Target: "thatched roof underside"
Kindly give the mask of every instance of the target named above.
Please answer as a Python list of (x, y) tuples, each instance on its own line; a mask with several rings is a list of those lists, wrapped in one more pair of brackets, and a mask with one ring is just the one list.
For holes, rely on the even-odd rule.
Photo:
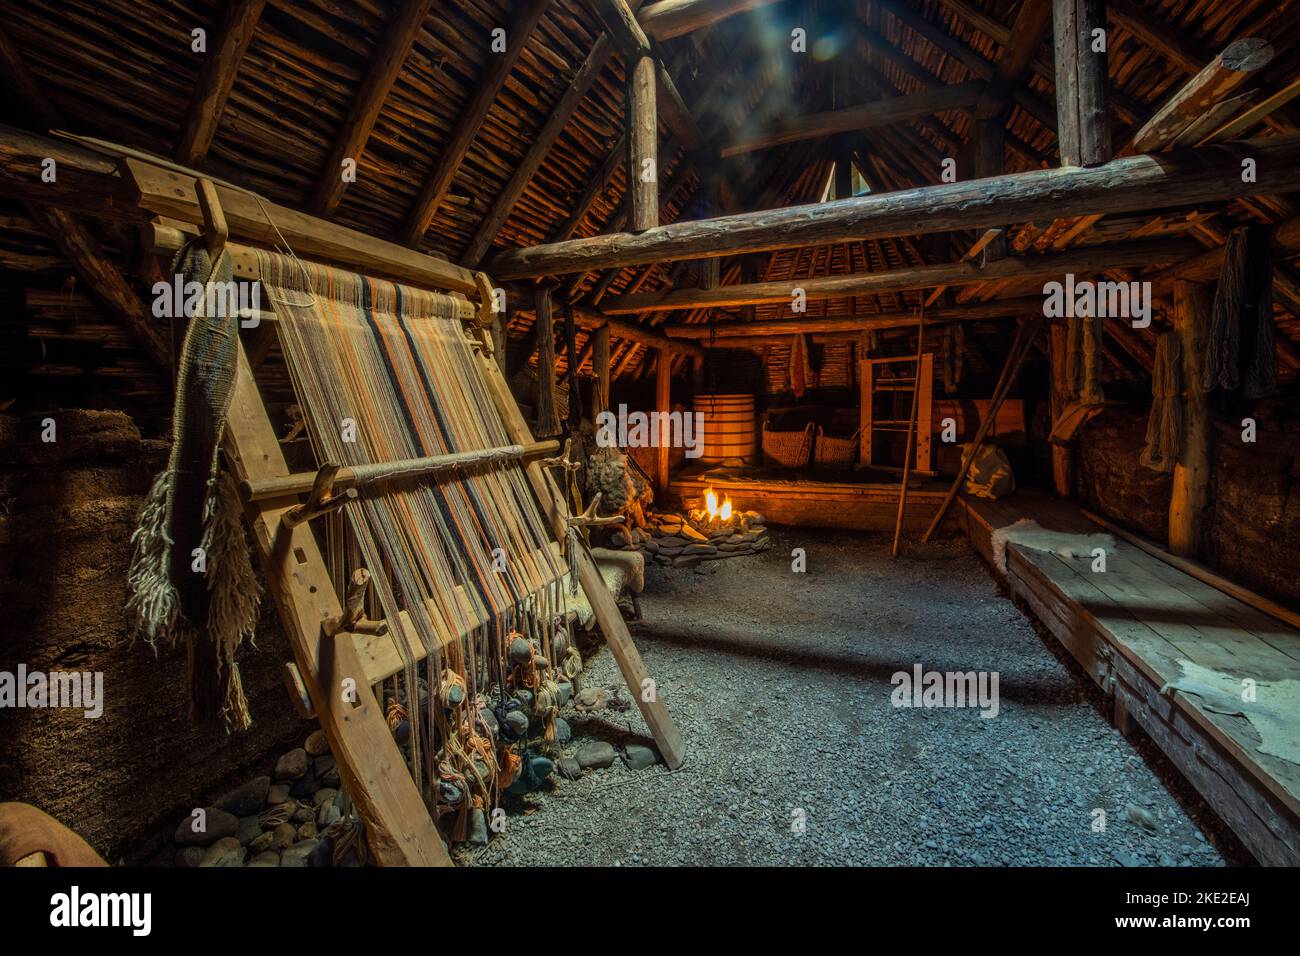
[[(657, 44), (665, 63), (712, 149), (780, 120), (976, 79), (1002, 55), (1020, 0), (786, 0)], [(401, 3), (395, 0), (269, 0), (259, 17), (210, 146), (196, 166), (290, 207), (308, 209), (351, 112)], [(204, 59), (189, 48), (195, 26), (217, 36), (224, 0), (1, 0), (0, 26), (71, 130), (165, 156), (174, 156)], [(380, 237), (398, 240), (458, 121), (491, 65), (490, 30), (513, 24), (525, 2), (433, 0), (363, 149), (356, 178), (328, 217)], [(942, 158), (959, 154), (975, 132), (968, 113), (952, 111), (858, 134), (755, 151), (727, 164), (718, 208), (710, 208), (693, 158), (660, 126), (662, 222), (817, 200), (826, 193), (834, 163), (852, 162), (872, 192), (936, 183)], [(145, 400), (166, 393), (169, 380), (70, 276), (69, 266), (19, 203), (0, 205), (0, 265), (5, 272), (0, 337), (16, 349), (4, 371), (87, 378), (116, 393)], [(489, 110), (418, 248), (459, 261), (604, 28), (599, 18), (579, 0), (553, 0)], [(1122, 5), (1165, 28), (1166, 44), (1156, 47), (1119, 19), (1112, 19), (1109, 50), (1115, 140), (1118, 145), (1203, 63), (1233, 38), (1263, 36), (1277, 50), (1262, 85), (1280, 89), (1300, 68), (1300, 23), (1293, 0), (1128, 0)], [(624, 132), (624, 61), (617, 53), (606, 64), (492, 240), (495, 247), (537, 244), (554, 239)], [(845, 274), (957, 259), (976, 237), (952, 234), (843, 244), (722, 260), (723, 283)], [(1277, 222), (1295, 214), (1289, 199), (1265, 197), (1217, 207), (1106, 218), (1066, 240), (1070, 245), (1181, 235), (1217, 244), (1226, 228), (1241, 221)], [(1011, 172), (1056, 165), (1050, 31), (1006, 116), (1005, 169)], [(563, 277), (560, 293), (589, 303), (696, 281), (697, 265), (669, 262), (602, 275)], [(1279, 359), (1284, 382), (1300, 372), (1300, 290), (1293, 261), (1279, 263)], [(1158, 326), (1143, 330), (1118, 329), (1106, 345), (1109, 378), (1147, 378)], [(915, 308), (922, 293), (903, 292), (810, 303), (809, 315), (864, 315)], [(579, 237), (608, 232), (622, 211), (626, 173), (620, 166), (570, 234)], [(628, 316), (646, 325), (762, 320), (776, 315), (779, 305)], [(131, 237), (97, 224), (97, 235), (129, 280), (141, 279)], [(1030, 280), (954, 289), (952, 302), (1031, 294), (1042, 282)], [(1005, 352), (1007, 322), (973, 323), (973, 355), (997, 358)], [(1062, 246), (1060, 230), (1041, 233), (1042, 223), (1015, 227), (1007, 237), (1017, 248)], [(635, 375), (649, 353), (643, 346), (616, 342), (613, 365), (624, 375)], [(532, 315), (513, 314), (510, 338), (526, 351)], [(789, 54), (791, 27), (807, 29), (810, 53)], [(1296, 130), (1285, 110), (1258, 131)], [(6, 122), (26, 125), (11, 97), (0, 108)]]

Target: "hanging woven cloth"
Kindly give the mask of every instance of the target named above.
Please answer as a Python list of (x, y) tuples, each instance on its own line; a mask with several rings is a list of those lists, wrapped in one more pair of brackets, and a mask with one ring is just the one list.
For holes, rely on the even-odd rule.
[(1177, 332), (1170, 330), (1161, 334), (1157, 340), (1152, 387), (1152, 406), (1148, 423), (1145, 446), (1139, 459), (1144, 467), (1161, 472), (1172, 472), (1180, 452), (1183, 430), (1183, 418), (1181, 402), (1182, 384), (1181, 364), (1182, 360), (1181, 341)]
[(1276, 387), (1276, 368), (1272, 305), (1272, 265), (1267, 231), (1255, 226), (1242, 226), (1233, 230), (1229, 237), (1211, 313), (1208, 348), (1200, 387), (1203, 392), (1240, 390), (1245, 398), (1255, 400), (1268, 396)]
[(191, 241), (177, 255), (171, 271), (205, 287), (196, 315), (189, 317), (178, 366), (172, 425), (172, 444), (167, 466), (154, 482), (132, 538), (133, 553), (128, 572), (128, 610), (136, 636), (142, 635), (156, 650), (157, 642), (186, 645), (191, 717), (199, 721), (219, 718), (227, 730), (245, 729), (251, 723), (235, 657), (243, 638), (253, 639), (261, 594), (248, 554), (234, 480), (219, 470), (220, 443), (232, 394), (238, 347), (238, 317), (219, 290), (233, 288), (229, 255), (221, 255), (214, 266), (201, 242)]

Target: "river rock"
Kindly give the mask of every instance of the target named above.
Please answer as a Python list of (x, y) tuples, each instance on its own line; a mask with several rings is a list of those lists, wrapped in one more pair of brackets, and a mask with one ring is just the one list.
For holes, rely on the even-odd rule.
[(243, 865), (246, 857), (246, 850), (234, 836), (219, 839), (208, 848), (199, 866), (204, 867), (238, 867)]
[(209, 846), (221, 839), (234, 836), (239, 830), (240, 822), (238, 817), (217, 807), (206, 807), (204, 811), (204, 822), (203, 829), (197, 831), (192, 828), (199, 822), (193, 815), (185, 817), (178, 825), (174, 837), (176, 843), (186, 846)]
[(716, 554), (718, 549), (714, 546), (710, 544), (693, 544), (684, 549), (683, 556)]
[(293, 796), (305, 800), (310, 799), (314, 793), (320, 789), (322, 785), (320, 780), (316, 777), (314, 773), (308, 772), (307, 774), (294, 781), (290, 791)]
[(495, 715), (490, 709), (485, 707), (480, 709), (480, 716), (484, 724), (494, 735), (499, 733), (500, 729), (499, 724)]
[(647, 746), (635, 744), (630, 744), (625, 747), (624, 759), (625, 763), (630, 770), (637, 771), (649, 768), (658, 762), (658, 753), (652, 748)]
[(277, 781), (298, 780), (308, 773), (309, 763), (307, 752), (302, 748), (296, 748), (282, 756), (277, 763), (274, 772), (274, 776)]
[(692, 542), (681, 536), (675, 535), (659, 538), (658, 543), (661, 554), (665, 549), (674, 548), (680, 548), (684, 547)]
[(562, 718), (557, 717), (554, 722), (555, 742), (561, 745), (568, 743), (572, 735), (570, 725)]
[(328, 741), (323, 731), (318, 729), (309, 735), (304, 745), (304, 749), (307, 754), (313, 757), (320, 757), (330, 752)]
[(259, 812), (264, 806), (271, 783), (270, 777), (263, 776), (255, 778), (240, 786), (227, 792), (217, 799), (216, 806), (238, 817), (245, 817)]
[(304, 868), (308, 866), (308, 860), (319, 841), (313, 838), (312, 840), (296, 843), (282, 851), (280, 861), (282, 867)]
[(690, 542), (699, 543), (707, 542), (707, 536), (689, 525), (683, 525), (681, 531), (681, 536)]
[(648, 538), (642, 542), (642, 549), (651, 554), (655, 554), (658, 553), (660, 547), (659, 543), (652, 538)]
[(296, 800), (288, 799), (284, 803), (269, 807), (258, 815), (263, 830), (274, 830), (278, 825), (290, 820), (299, 806)]
[(523, 710), (514, 710), (507, 713), (505, 730), (510, 739), (519, 739), (527, 735), (529, 723), (527, 715)]
[(318, 809), (322, 806), (328, 803), (332, 803), (337, 794), (336, 790), (328, 788), (323, 788), (315, 793), (312, 798), (312, 803), (314, 807)]
[(479, 807), (471, 811), (468, 841), (474, 845), (486, 845), (489, 840), (485, 811)]
[(249, 852), (253, 854), (260, 854), (272, 849), (274, 844), (275, 836), (274, 832), (267, 831), (263, 831), (248, 844)]
[(565, 756), (560, 758), (557, 764), (557, 769), (559, 774), (566, 779), (571, 780), (575, 780), (582, 776), (582, 767), (574, 757), (570, 756)]
[(205, 848), (198, 846), (186, 846), (177, 850), (174, 857), (175, 866), (180, 867), (198, 867), (206, 853)]
[(602, 769), (610, 767), (613, 763), (617, 755), (613, 745), (605, 741), (590, 741), (578, 749), (576, 756), (576, 760), (580, 767), (587, 769)]
[(246, 865), (247, 868), (259, 867), (278, 867), (280, 864), (280, 853), (269, 850), (258, 854), (251, 859)]
[(314, 808), (303, 805), (297, 808), (292, 817), (291, 821), (296, 824), (300, 824), (308, 822), (313, 822), (315, 819), (315, 812)]
[(278, 825), (272, 832), (272, 840), (269, 849), (282, 850), (292, 845), (296, 838), (297, 828), (292, 822), (286, 822)]
[(262, 835), (263, 831), (261, 826), (260, 819), (257, 815), (239, 817), (239, 827), (235, 835), (241, 845), (247, 846), (255, 839)]
[(299, 826), (296, 832), (296, 837), (298, 841), (313, 840), (319, 836), (319, 829), (317, 825), (314, 821), (309, 821)]
[(269, 787), (265, 803), (269, 806), (275, 806), (285, 803), (290, 797), (291, 784), (286, 783), (275, 783)]

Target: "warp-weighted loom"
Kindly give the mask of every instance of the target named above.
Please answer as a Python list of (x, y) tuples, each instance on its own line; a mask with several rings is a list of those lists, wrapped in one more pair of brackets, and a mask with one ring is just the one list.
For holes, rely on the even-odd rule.
[[(475, 740), (479, 690), (504, 675), (550, 705), (554, 673), (567, 655), (562, 635), (551, 630), (565, 608), (565, 573), (581, 588), (670, 769), (683, 763), (683, 743), (631, 639), (619, 610), (577, 529), (586, 519), (571, 515), (548, 466), (564, 466), (563, 459), (539, 459), (557, 443), (534, 441), (492, 353), (492, 288), (486, 276), (358, 234), (354, 246), (335, 238), (348, 231), (301, 216), (296, 234), (326, 237), (282, 254), (228, 242), (227, 209), (242, 234), (271, 245), (267, 231), (293, 214), (248, 193), (127, 158), (121, 166), (146, 210), (182, 221), (155, 218), (145, 230), (155, 253), (175, 252), (201, 226), (212, 260), (229, 255), (236, 279), (260, 281), (273, 307), (261, 316), (282, 347), (320, 466), (315, 473), (291, 474), (241, 341), (222, 444), (225, 460), (239, 485), (261, 564), (296, 658), (287, 668), (291, 691), (319, 720), (362, 821), (372, 858), (383, 864), (445, 865), (451, 863), (420, 787), (440, 813), (438, 784), (451, 778), (434, 762), (433, 739)], [(377, 279), (298, 258), (299, 253), (403, 278), (386, 257), (433, 272), (441, 291)], [(341, 547), (327, 534), (331, 563), (326, 562), (310, 520), (343, 512), (348, 531)], [(388, 722), (397, 710), (417, 711), (417, 687), (433, 698), (428, 719), (411, 716), (404, 754)], [(385, 699), (380, 689), (398, 675), (405, 677), (406, 700)], [(480, 769), (491, 754), (471, 754), (465, 764)], [(366, 606), (383, 612), (383, 621), (369, 620)], [(532, 651), (518, 656), (520, 633)], [(340, 554), (350, 574), (340, 575)]]

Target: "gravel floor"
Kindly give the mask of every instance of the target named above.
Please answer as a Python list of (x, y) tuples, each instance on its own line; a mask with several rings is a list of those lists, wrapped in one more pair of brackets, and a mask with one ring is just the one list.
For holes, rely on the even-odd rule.
[[(773, 550), (761, 555), (708, 563), (696, 570), (651, 568), (634, 637), (687, 743), (687, 763), (672, 775), (661, 765), (635, 773), (620, 763), (550, 787), (513, 804), (504, 837), (468, 859), (482, 865), (1214, 865), (1241, 861), (1217, 821), (1158, 756), (1137, 749), (1104, 720), (1097, 691), (1053, 650), (1005, 595), (964, 539), (926, 547), (925, 556), (890, 561), (882, 535), (773, 530)], [(1000, 714), (985, 720), (973, 709), (894, 708), (890, 676), (919, 662), (928, 671), (996, 671), (1000, 676)], [(589, 718), (568, 714), (575, 734), (569, 753), (587, 739), (642, 743), (646, 728), (635, 708)], [(623, 686), (607, 648), (589, 660), (584, 686)], [(789, 553), (797, 546), (807, 549), (807, 573), (792, 573)], [(1094, 830), (1098, 809), (1105, 811), (1104, 832)], [(796, 811), (802, 811), (806, 832), (795, 833)]]

